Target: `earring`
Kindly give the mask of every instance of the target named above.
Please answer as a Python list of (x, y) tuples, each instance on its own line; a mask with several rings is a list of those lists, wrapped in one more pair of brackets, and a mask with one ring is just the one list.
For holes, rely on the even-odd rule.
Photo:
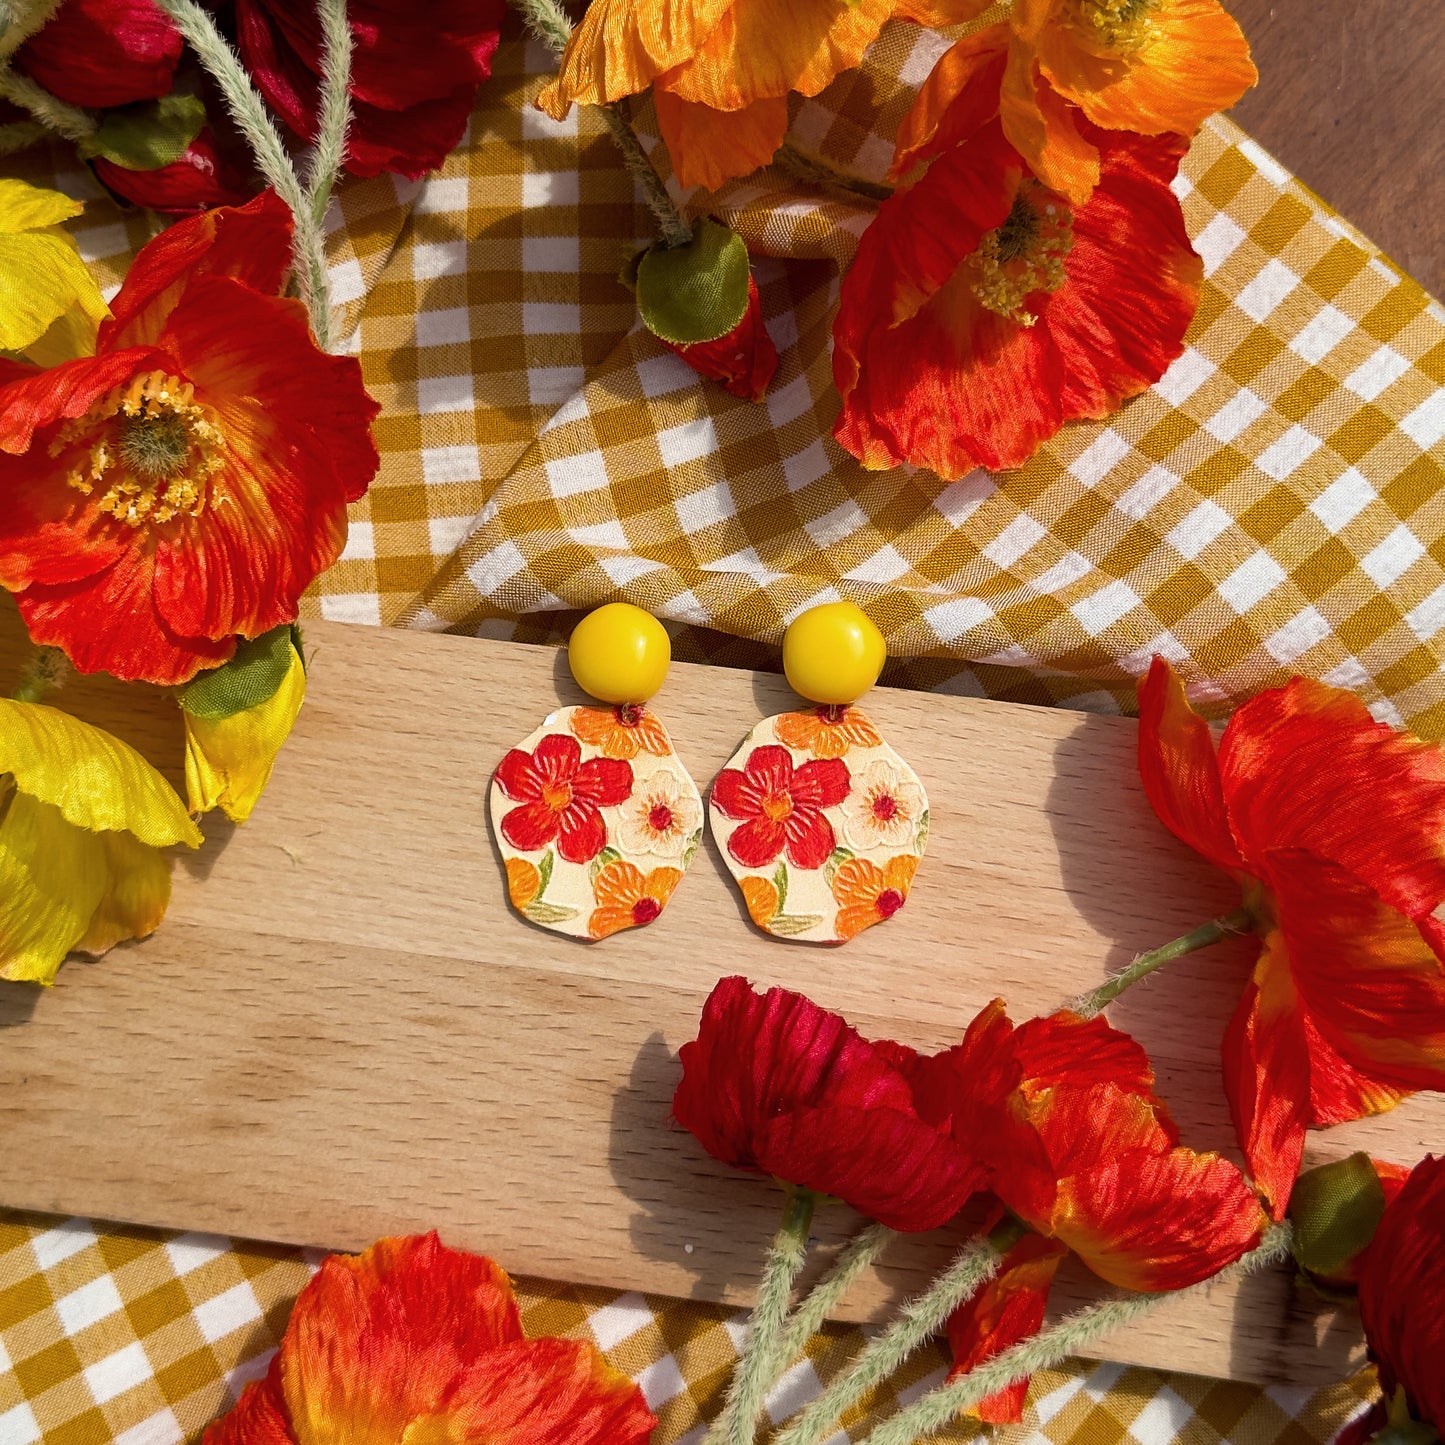
[(816, 606), (800, 615), (785, 631), (783, 669), (792, 688), (817, 706), (767, 718), (758, 724), (712, 785), (709, 821), (754, 923), (777, 937), (815, 942), (843, 942), (896, 913), (904, 904), (928, 838), (928, 802), (917, 774), (884, 740), (855, 702), (877, 679), (887, 657), (881, 632), (854, 603), (843, 601)]
[(654, 921), (664, 909), (694, 856), (702, 831), (700, 794), (659, 719), (644, 704), (661, 688), (670, 664), (670, 640), (658, 620), (630, 603), (610, 603), (591, 612), (575, 627), (568, 644), (568, 661), (579, 687), (608, 706), (565, 707), (552, 714), (497, 767), (490, 793), (490, 819), (504, 859), (510, 902), (530, 921), (573, 937), (597, 939)]

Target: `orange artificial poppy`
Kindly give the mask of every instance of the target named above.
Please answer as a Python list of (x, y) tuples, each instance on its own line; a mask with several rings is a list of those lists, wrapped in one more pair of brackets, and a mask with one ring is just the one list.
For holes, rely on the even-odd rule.
[(653, 88), (660, 130), (681, 185), (713, 187), (768, 163), (786, 134), (788, 93), (815, 95), (839, 74), (856, 66), (896, 7), (895, 0), (801, 0), (782, 7), (771, 0), (593, 0), (564, 51), (559, 77), (540, 94), (537, 105), (556, 120), (564, 117), (573, 103), (601, 104)]
[(1223, 1041), (1225, 1084), (1242, 1150), (1277, 1219), (1283, 1216), (1301, 1159), (1307, 1127), (1333, 1124), (1389, 1109), (1408, 1091), (1445, 1085), (1445, 751), (1375, 721), (1355, 695), (1304, 678), (1262, 694), (1236, 711), (1217, 744), (1207, 723), (1191, 710), (1181, 682), (1158, 657), (1140, 688), (1139, 766), (1149, 802), (1168, 829), (1238, 881), (1263, 940), (1260, 958)]
[(541, 890), (541, 874), (536, 866), (524, 859), (509, 857), (505, 862), (508, 891), (511, 904), (522, 912)]
[(1185, 145), (1178, 137), (1148, 138), (1086, 127), (1102, 158), (1101, 180), (1088, 203), (1078, 207), (1036, 179), (994, 118), (963, 145), (951, 147), (913, 183), (886, 200), (864, 234), (843, 284), (834, 329), (834, 381), (844, 403), (833, 433), (841, 444), (871, 470), (918, 465), (945, 479), (958, 479), (980, 465), (996, 471), (1020, 466), (1068, 421), (1103, 418), (1158, 379), (1179, 354), (1197, 306), (1203, 265), (1192, 249), (1172, 185)]
[[(1100, 180), (1101, 154), (1081, 119), (1102, 129), (1140, 134), (1191, 136), (1208, 116), (1232, 106), (1258, 78), (1245, 36), (1217, 0), (1017, 0), (1006, 20), (961, 39), (930, 74), (900, 130), (893, 175), (904, 175), (920, 160), (966, 138), (966, 126), (999, 114), (1005, 134), (1039, 181), (1075, 204), (1084, 203)], [(948, 20), (972, 20), (988, 9), (988, 0), (943, 1)]]
[(525, 1338), (508, 1276), (489, 1258), (447, 1249), (435, 1234), (383, 1239), (358, 1256), (331, 1255), (298, 1298), (266, 1377), (247, 1386), (233, 1411), (207, 1429), (203, 1445), (303, 1445), (344, 1440), (349, 1445), (392, 1445), (406, 1441), (483, 1441), (491, 1445), (532, 1445), (563, 1440), (570, 1445), (644, 1445), (656, 1423), (636, 1385), (611, 1368), (591, 1343), (553, 1338)]
[(775, 731), (778, 741), (795, 750), (808, 753), (815, 758), (831, 759), (846, 756), (851, 747), (874, 748), (882, 746), (882, 740), (871, 722), (862, 712), (852, 706), (826, 706), (781, 714), (776, 720)]
[(588, 925), (588, 937), (600, 939), (627, 928), (643, 926), (654, 921), (662, 912), (683, 876), (680, 870), (668, 867), (657, 868), (644, 875), (632, 862), (616, 859), (602, 868), (593, 885), (598, 906), (591, 914)]
[(657, 756), (668, 756), (672, 750), (665, 732), (655, 715), (641, 705), (630, 704), (612, 707), (579, 707), (572, 712), (570, 724), (571, 731), (583, 743), (596, 748), (606, 758), (631, 761), (640, 751)]
[(917, 855), (907, 854), (889, 859), (883, 867), (861, 857), (850, 858), (839, 866), (832, 881), (832, 894), (838, 906), (835, 928), (839, 940), (848, 940), (870, 927), (891, 917), (903, 907), (920, 859)]

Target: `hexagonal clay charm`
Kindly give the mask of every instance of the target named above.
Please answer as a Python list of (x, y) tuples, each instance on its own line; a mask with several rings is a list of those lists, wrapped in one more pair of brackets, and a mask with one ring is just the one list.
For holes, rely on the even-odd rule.
[(843, 942), (898, 912), (906, 900), (928, 837), (928, 802), (917, 774), (883, 739), (861, 709), (850, 706), (822, 706), (763, 719), (712, 785), (709, 814), (714, 835), (756, 924), (775, 936), (803, 941)]
[(493, 778), (489, 801), (493, 829), (504, 858), (510, 902), (529, 921), (571, 936), (593, 940), (654, 921), (667, 904), (693, 858), (702, 830), (701, 797), (658, 718), (641, 704), (562, 708), (502, 760)]

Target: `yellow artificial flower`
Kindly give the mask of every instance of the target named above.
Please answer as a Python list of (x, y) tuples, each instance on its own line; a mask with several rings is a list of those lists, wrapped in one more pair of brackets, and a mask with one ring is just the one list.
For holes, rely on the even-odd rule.
[[(245, 823), (269, 782), (275, 759), (291, 731), (304, 700), (306, 687), (304, 664), (289, 625), (278, 640), (285, 667), (278, 687), (264, 700), (221, 717), (198, 716), (190, 710), (185, 696), (182, 701), (186, 730), (186, 776), (189, 806), (193, 813), (203, 813), (219, 806), (233, 822)], [(237, 652), (238, 662), (247, 662), (247, 650), (268, 643), (272, 633)]]
[(54, 366), (94, 352), (98, 325), (111, 314), (72, 237), (58, 224), (81, 213), (82, 204), (60, 193), (35, 187), (19, 179), (0, 179), (0, 350), (23, 354), (41, 366)]
[(0, 699), (0, 979), (50, 984), (68, 952), (102, 953), (123, 939), (146, 936), (160, 924), (170, 897), (170, 873), (159, 849), (180, 842), (196, 848), (203, 839), (171, 786), (137, 751), (103, 731), (47, 705)]

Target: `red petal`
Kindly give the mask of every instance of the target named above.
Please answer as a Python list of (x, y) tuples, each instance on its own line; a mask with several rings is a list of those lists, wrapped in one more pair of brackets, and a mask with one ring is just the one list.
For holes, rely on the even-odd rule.
[(1276, 1220), (1283, 1219), (1302, 1156), (1310, 1104), (1310, 1060), (1283, 936), (1275, 931), (1264, 940), (1264, 951), (1226, 1031), (1222, 1046), (1225, 1088), (1239, 1144), (1249, 1170)]
[(785, 824), (762, 817), (753, 817), (742, 823), (728, 838), (728, 851), (733, 858), (746, 868), (763, 868), (774, 862), (781, 854), (788, 840)]
[(1220, 767), (1234, 829), (1247, 855), (1254, 857), (1271, 848), (1301, 848), (1346, 868), (1396, 910), (1416, 920), (1426, 920), (1445, 900), (1445, 750), (1374, 722), (1357, 696), (1298, 678), (1287, 687), (1263, 694), (1241, 707), (1227, 727), (1220, 747)]
[(268, 1374), (265, 1378), (246, 1385), (235, 1407), (225, 1416), (207, 1427), (201, 1445), (295, 1445), (285, 1413), (285, 1409), (272, 1375)]
[(558, 851), (561, 857), (570, 863), (579, 864), (590, 862), (607, 844), (608, 837), (606, 825), (596, 806), (580, 799), (575, 800), (562, 811), (559, 818)]
[(797, 805), (782, 825), (788, 860), (796, 869), (815, 870), (823, 867), (836, 845), (835, 832), (827, 818), (810, 806)]
[(1309, 1012), (1302, 1009), (1301, 1020), (1310, 1062), (1310, 1104), (1309, 1123), (1311, 1127), (1326, 1127), (1387, 1111), (1408, 1096), (1408, 1092), (1390, 1088), (1350, 1065), (1324, 1037)]
[[(947, 1332), (954, 1363), (949, 1378), (954, 1379), (973, 1371), (1014, 1345), (1039, 1333), (1054, 1276), (1068, 1249), (1063, 1244), (1028, 1233), (1007, 1252), (995, 1277), (948, 1319)], [(1029, 1382), (1026, 1378), (983, 1400), (970, 1413), (988, 1424), (1020, 1423)]]
[(538, 743), (533, 755), (534, 763), (541, 777), (547, 782), (553, 784), (571, 784), (579, 769), (581, 758), (581, 747), (577, 739), (569, 734), (549, 734)]
[(851, 786), (851, 778), (847, 764), (840, 758), (811, 760), (799, 767), (793, 775), (789, 790), (795, 802), (819, 808), (826, 808), (841, 804), (848, 796)]
[(65, 0), (49, 21), (19, 48), (14, 61), (15, 69), (37, 81), (44, 90), (74, 105), (89, 108), (105, 108), (158, 98), (170, 93), (182, 48), (181, 37), (170, 20), (149, 0)]
[(516, 849), (525, 852), (538, 851), (554, 841), (560, 831), (561, 815), (544, 802), (526, 802), (504, 815), (501, 827), (503, 838)]
[[(136, 348), (99, 356), (79, 358), (48, 369), (26, 366), (7, 369), (0, 387), (0, 452), (24, 454), (31, 446), (37, 431), (55, 422), (82, 417), (94, 402), (139, 373), (170, 365), (169, 358), (151, 348)], [(14, 525), (0, 509), (0, 529)], [(41, 476), (36, 459), (28, 459), (27, 468)], [(64, 487), (62, 476), (53, 485)]]
[(711, 789), (710, 802), (729, 819), (743, 819), (757, 816), (757, 793), (741, 770), (734, 769), (723, 769), (716, 778)]
[(1050, 1232), (1079, 1254), (1099, 1277), (1127, 1289), (1156, 1292), (1181, 1289), (1210, 1277), (1258, 1245), (1266, 1220), (1258, 1199), (1237, 1167), (1218, 1156), (1177, 1148), (1163, 1154), (1141, 1151), (1120, 1155), (1100, 1167), (1061, 1181)]
[[(1023, 1117), (1037, 1133), (1046, 1150), (1055, 1180), (1097, 1167), (1126, 1152), (1141, 1150), (1156, 1154), (1165, 1153), (1178, 1142), (1178, 1133), (1161, 1102), (1151, 1094), (1139, 1095), (1109, 1083), (1061, 1085), (1048, 1089), (1027, 1105)], [(1037, 1218), (1036, 1207), (1026, 1197), (1016, 1200), (1007, 1168), (995, 1186), (1006, 1203), (1031, 1220)]]
[(495, 771), (495, 780), (508, 798), (518, 801), (537, 801), (541, 794), (541, 778), (531, 755), (520, 749), (511, 749)]
[[(98, 348), (102, 353), (124, 346), (155, 344), (186, 287), (204, 276), (227, 276), (272, 297), (280, 292), (291, 263), (291, 213), (273, 192), (267, 189), (243, 207), (225, 207), (176, 222), (144, 246), (131, 264), (121, 289), (111, 304), (112, 318), (100, 326)], [(221, 333), (219, 327), (212, 332), (212, 345)], [(227, 346), (242, 337), (227, 335)]]
[(202, 129), (178, 160), (153, 170), (131, 170), (102, 157), (93, 158), (92, 165), (99, 179), (112, 191), (129, 201), (165, 214), (182, 215), (214, 207), (245, 204), (254, 188), (217, 146), (215, 134), (209, 126)]
[(1078, 1088), (1097, 1083), (1110, 1083), (1125, 1092), (1153, 1098), (1154, 1073), (1146, 1051), (1132, 1036), (1112, 1026), (1102, 1015), (1086, 1020), (1065, 1009), (1027, 1020), (1014, 1033), (1013, 1046), (1029, 1089), (1042, 1089), (1060, 1085)]
[(894, 159), (888, 176), (895, 181), (907, 175), (921, 161), (944, 153), (970, 139), (998, 114), (1000, 89), (1008, 56), (1009, 27), (997, 24), (958, 40), (934, 65), (899, 128)]
[(1149, 673), (1138, 687), (1140, 715), (1138, 764), (1146, 795), (1158, 818), (1182, 841), (1223, 870), (1236, 873), (1244, 866), (1230, 830), (1213, 737), (1206, 722), (1191, 709), (1182, 683), (1164, 658), (1154, 657)]
[(585, 798), (600, 807), (616, 806), (626, 801), (631, 794), (633, 786), (633, 769), (627, 761), (602, 757), (596, 757), (583, 764), (577, 771), (573, 784), (575, 797)]
[(699, 374), (722, 383), (725, 389), (737, 396), (754, 401), (760, 401), (777, 368), (778, 354), (761, 316), (760, 299), (755, 279), (750, 275), (748, 306), (743, 318), (734, 329), (716, 341), (689, 345), (662, 342)]

